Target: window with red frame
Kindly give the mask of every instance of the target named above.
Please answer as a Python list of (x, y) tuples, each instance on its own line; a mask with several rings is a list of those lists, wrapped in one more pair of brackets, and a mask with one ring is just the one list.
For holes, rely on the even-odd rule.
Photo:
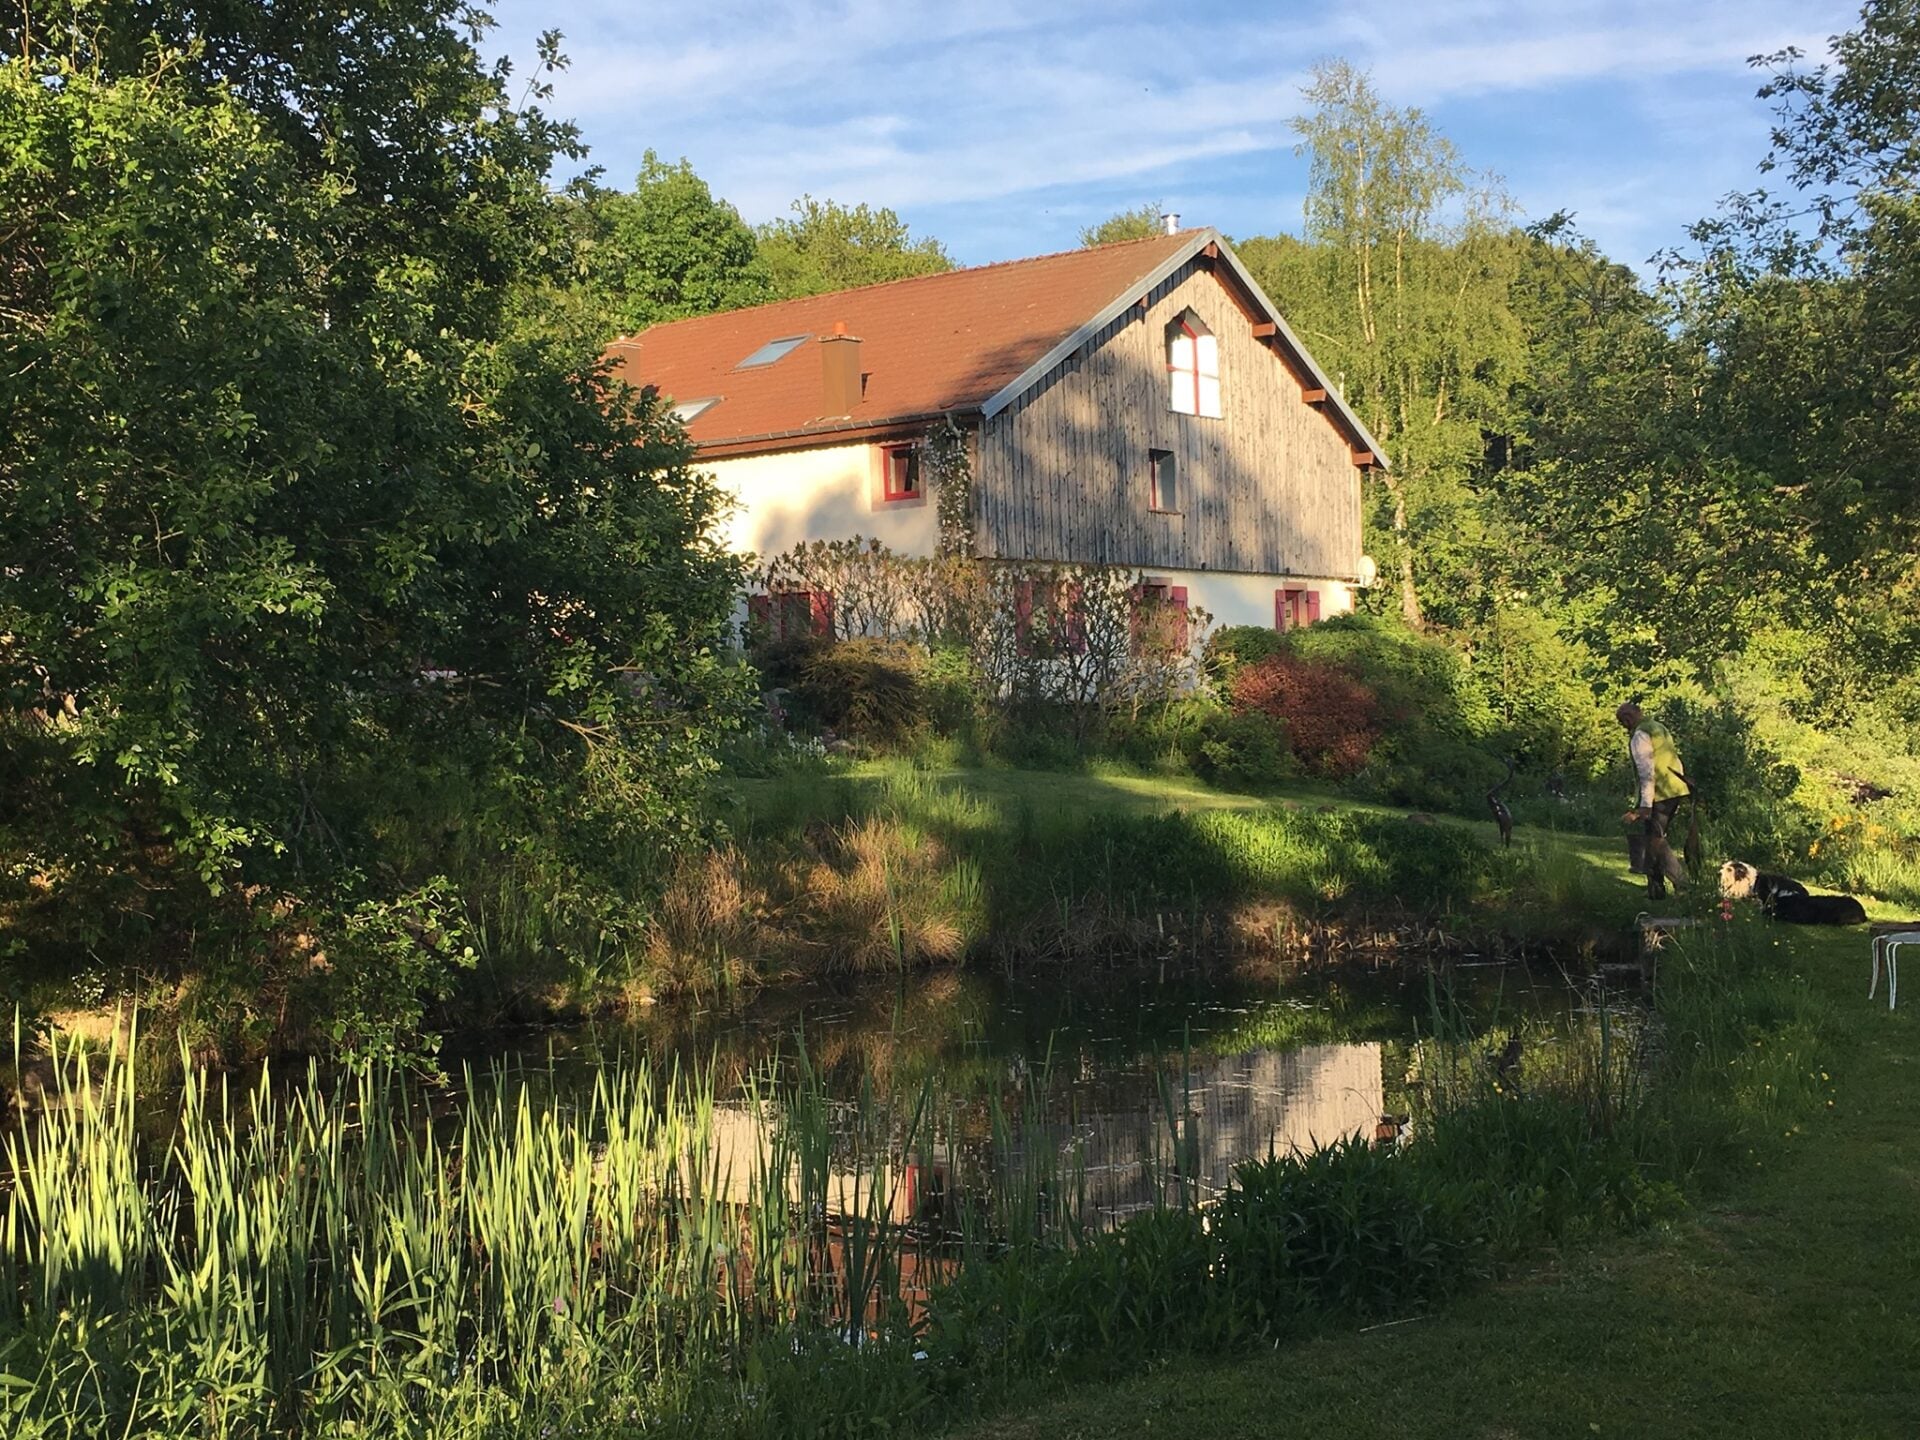
[(1222, 416), (1218, 340), (1190, 308), (1174, 320), (1167, 328), (1167, 361), (1170, 409), (1176, 413), (1215, 418)]
[(1082, 654), (1088, 648), (1080, 588), (1076, 583), (1053, 581), (1021, 581), (1015, 591), (1015, 635), (1018, 654), (1029, 657), (1041, 654)]
[(811, 637), (833, 639), (834, 595), (827, 591), (783, 590), (749, 597), (748, 606), (750, 624), (763, 630), (768, 639), (779, 641)]
[(1143, 653), (1182, 654), (1190, 647), (1188, 588), (1174, 585), (1168, 581), (1151, 579), (1141, 583), (1135, 590), (1136, 601), (1132, 630), (1135, 648)]
[(1174, 513), (1178, 511), (1177, 459), (1171, 450), (1149, 449), (1149, 491), (1150, 509), (1155, 512)]
[(1274, 629), (1283, 632), (1316, 623), (1321, 616), (1321, 598), (1318, 591), (1302, 588), (1284, 588), (1276, 591)]
[(883, 499), (888, 502), (921, 498), (922, 492), (919, 446), (909, 445), (887, 448), (884, 454)]

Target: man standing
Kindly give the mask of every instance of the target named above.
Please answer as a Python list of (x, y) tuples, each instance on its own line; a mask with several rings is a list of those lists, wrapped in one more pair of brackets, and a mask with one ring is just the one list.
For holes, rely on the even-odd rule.
[(1620, 706), (1615, 716), (1629, 733), (1629, 748), (1637, 783), (1636, 807), (1623, 816), (1624, 821), (1644, 825), (1644, 861), (1650, 899), (1664, 897), (1668, 880), (1683, 888), (1687, 881), (1686, 869), (1670, 847), (1666, 836), (1681, 802), (1691, 792), (1672, 735), (1663, 724), (1647, 718), (1638, 703), (1629, 702)]

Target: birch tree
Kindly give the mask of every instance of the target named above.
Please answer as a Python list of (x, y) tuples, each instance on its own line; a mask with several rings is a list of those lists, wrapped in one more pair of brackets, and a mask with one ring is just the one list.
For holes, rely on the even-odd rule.
[(1390, 469), (1369, 472), (1371, 542), (1393, 570), (1400, 612), (1410, 624), (1423, 625), (1436, 605), (1456, 611), (1480, 531), (1471, 487), (1485, 462), (1486, 432), (1504, 430), (1509, 392), (1524, 362), (1524, 343), (1507, 298), (1517, 253), (1510, 237), (1510, 205), (1497, 180), (1473, 173), (1420, 111), (1386, 105), (1365, 74), (1342, 61), (1320, 65), (1303, 93), (1311, 109), (1294, 123), (1310, 167), (1304, 242), (1250, 243), (1245, 254), (1388, 454)]

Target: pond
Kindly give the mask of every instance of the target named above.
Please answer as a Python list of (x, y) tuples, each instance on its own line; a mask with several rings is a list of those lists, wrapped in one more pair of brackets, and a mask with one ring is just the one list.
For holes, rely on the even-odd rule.
[(1041, 1201), (1103, 1227), (1145, 1209), (1219, 1194), (1242, 1162), (1347, 1139), (1397, 1135), (1409, 1108), (1405, 1091), (1412, 1045), (1443, 1023), (1455, 1034), (1524, 1027), (1538, 1040), (1564, 1030), (1577, 1001), (1564, 982), (1509, 965), (1455, 967), (1445, 988), (1409, 969), (1312, 975), (1279, 986), (1227, 979), (1164, 981), (1133, 971), (1058, 974), (1016, 982), (971, 972), (915, 973), (846, 986), (764, 990), (729, 1003), (651, 1008), (627, 1023), (555, 1031), (450, 1056), (448, 1070), (481, 1078), (502, 1071), (562, 1104), (594, 1075), (644, 1057), (659, 1071), (676, 1066), (714, 1076), (716, 1166), (738, 1185), (763, 1162), (769, 1120), (806, 1088), (832, 1136), (830, 1191), (845, 1210), (873, 1211), (861, 1188), (881, 1165), (893, 1162), (881, 1208), (896, 1223), (951, 1221), (955, 1196), (1040, 1187)]
[[(143, 1093), (133, 1055), (75, 1050), (45, 1065), (47, 1087), (6, 1132), (0, 1181), (0, 1379), (79, 1433), (141, 1433), (145, 1376), (180, 1373), (181, 1396), (224, 1383), (259, 1415), (362, 1419), (410, 1404), (415, 1376), (512, 1395), (574, 1383), (578, 1363), (616, 1367), (641, 1394), (804, 1335), (912, 1337), (965, 1267), (1029, 1253), (1155, 1208), (1206, 1204), (1245, 1162), (1358, 1138), (1395, 1141), (1400, 1118), (1434, 1112), (1440, 1086), (1462, 1075), (1484, 1088), (1521, 1039), (1531, 1062), (1581, 1055), (1581, 1002), (1571, 987), (1512, 968), (1452, 965), (1446, 989), (1417, 971), (1317, 974), (1286, 984), (1167, 982), (1129, 970), (1063, 970), (1020, 985), (978, 973), (922, 972), (835, 989), (771, 990), (705, 1008), (657, 1008), (626, 1022), (477, 1042), (447, 1057), (448, 1086), (374, 1070), (227, 1077), (191, 1071), (173, 1090)], [(180, 1337), (229, 1368), (210, 1379), (182, 1367)]]

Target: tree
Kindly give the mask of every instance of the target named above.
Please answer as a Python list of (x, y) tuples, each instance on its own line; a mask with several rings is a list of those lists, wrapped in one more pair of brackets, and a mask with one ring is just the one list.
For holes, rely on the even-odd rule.
[(1804, 69), (1793, 51), (1758, 61), (1770, 74), (1761, 94), (1778, 104), (1773, 150), (1761, 169), (1787, 178), (1788, 194), (1756, 188), (1691, 229), (1691, 247), (1662, 256), (1658, 289), (1650, 294), (1548, 221), (1528, 259), (1532, 373), (1527, 392), (1530, 463), (1502, 479), (1507, 519), (1583, 601), (1593, 644), (1646, 671), (1709, 677), (1758, 646), (1796, 655), (1794, 682), (1805, 703), (1831, 718), (1914, 672), (1920, 657), (1920, 485), (1920, 369), (1910, 339), (1920, 328), (1920, 210), (1911, 198), (1920, 179), (1920, 17), (1910, 5), (1875, 2), (1864, 7), (1859, 28), (1833, 41), (1834, 62)]
[(1456, 612), (1479, 572), (1473, 482), (1485, 458), (1484, 430), (1505, 430), (1508, 392), (1524, 359), (1521, 337), (1507, 298), (1514, 258), (1506, 221), (1508, 204), (1497, 184), (1466, 171), (1453, 147), (1417, 110), (1397, 110), (1383, 103), (1364, 74), (1339, 61), (1319, 66), (1305, 94), (1313, 109), (1294, 124), (1311, 164), (1304, 244), (1251, 250), (1248, 261), (1304, 331), (1318, 359), (1334, 373), (1345, 397), (1387, 450), (1392, 468), (1369, 476), (1396, 578), (1400, 609), (1410, 624), (1423, 624), (1431, 598), (1440, 598)]
[[(177, 959), (180, 937), (223, 923), (241, 947), (261, 945), (262, 896), (283, 900), (319, 930), (354, 906), (429, 886), (449, 844), (546, 848), (560, 873), (601, 875), (614, 852), (646, 865), (694, 830), (714, 733), (725, 721), (730, 681), (718, 653), (737, 568), (709, 539), (720, 501), (655, 401), (606, 382), (592, 352), (508, 334), (506, 292), (541, 273), (556, 224), (543, 176), (569, 134), (509, 95), (503, 71), (481, 68), (449, 5), (417, 0), (330, 30), (245, 6), (219, 11), (233, 31), (181, 48), (98, 25), (103, 12), (23, 35), (0, 70), (0, 168), (7, 200), (0, 284), (0, 394), (14, 438), (0, 455), (0, 719), (9, 767), (0, 815), (11, 880), (38, 874), (35, 914), (63, 918), (76, 945)], [(403, 813), (428, 773), (456, 782), (472, 809), (451, 825)], [(388, 153), (392, 136), (424, 151)]]
[(774, 294), (781, 298), (792, 298), (952, 270), (953, 261), (936, 238), (913, 239), (905, 222), (892, 210), (861, 204), (851, 207), (805, 195), (793, 203), (791, 218), (780, 218), (758, 228), (759, 251), (770, 275)]
[(604, 339), (664, 321), (759, 304), (775, 297), (768, 266), (759, 254), (754, 234), (731, 205), (717, 198), (685, 159), (669, 165), (649, 149), (630, 192), (589, 185), (576, 186), (569, 197), (583, 294)]
[(1116, 213), (1095, 225), (1080, 230), (1081, 245), (1088, 247), (1148, 238), (1161, 234), (1163, 227), (1161, 207), (1158, 203), (1148, 202), (1134, 208)]

